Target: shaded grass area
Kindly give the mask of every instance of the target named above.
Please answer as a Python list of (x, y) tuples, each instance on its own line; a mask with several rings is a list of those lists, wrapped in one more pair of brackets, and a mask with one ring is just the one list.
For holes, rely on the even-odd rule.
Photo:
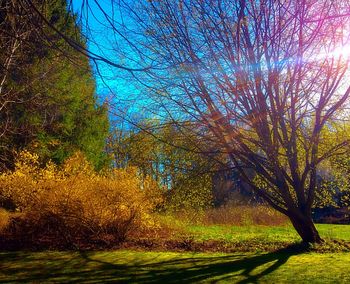
[(287, 283), (350, 283), (350, 254), (346, 253), (329, 254), (306, 253), (294, 248), (290, 248), (268, 253), (237, 253), (231, 254), (213, 253), (144, 252), (127, 250), (108, 252), (41, 252), (29, 253), (25, 252), (7, 253), (0, 253), (0, 283), (7, 283), (68, 283), (79, 283), (83, 282), (94, 283), (176, 283), (180, 281), (185, 283), (196, 282), (211, 283), (215, 282), (240, 283)]

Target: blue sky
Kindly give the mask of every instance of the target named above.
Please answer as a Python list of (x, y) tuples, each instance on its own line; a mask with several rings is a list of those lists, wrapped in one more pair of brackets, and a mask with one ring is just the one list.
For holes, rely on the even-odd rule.
[[(122, 39), (117, 37), (110, 27), (102, 12), (94, 1), (90, 0), (89, 5), (91, 9), (87, 13), (86, 6), (82, 14), (82, 24), (84, 33), (88, 36), (88, 46), (89, 50), (96, 54), (100, 55), (115, 63), (123, 65), (125, 63), (122, 58), (118, 58), (113, 50), (118, 49), (125, 48), (121, 43)], [(132, 100), (139, 95), (137, 89), (133, 84), (131, 80), (126, 78), (131, 76), (130, 74), (117, 68), (111, 66), (106, 63), (99, 61), (97, 63), (98, 71), (95, 64), (92, 64), (95, 70), (96, 86), (96, 92), (99, 97), (100, 101), (108, 100), (108, 102), (119, 107), (122, 105), (132, 105)], [(111, 1), (107, 0), (103, 1), (99, 0), (98, 3), (109, 15), (112, 15)], [(84, 0), (73, 0), (73, 9), (81, 15), (81, 7)], [(117, 20), (118, 20), (118, 15), (114, 13)]]

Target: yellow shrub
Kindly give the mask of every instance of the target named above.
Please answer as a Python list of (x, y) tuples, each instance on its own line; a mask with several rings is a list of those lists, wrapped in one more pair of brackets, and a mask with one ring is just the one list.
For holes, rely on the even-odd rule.
[(55, 241), (61, 238), (64, 242), (76, 245), (87, 240), (110, 241), (119, 242), (124, 240), (131, 230), (140, 230), (154, 225), (150, 213), (161, 199), (161, 195), (154, 181), (149, 178), (141, 180), (135, 168), (121, 169), (116, 169), (102, 175), (94, 172), (92, 167), (82, 155), (78, 153), (66, 161), (60, 169), (50, 162), (43, 168), (39, 167), (38, 157), (27, 152), (23, 152), (19, 156), (15, 171), (0, 175), (0, 197), (9, 199), (15, 204), (16, 210), (22, 213), (20, 218), (14, 222), (21, 228), (16, 228), (17, 233), (22, 229), (35, 238), (51, 237)]

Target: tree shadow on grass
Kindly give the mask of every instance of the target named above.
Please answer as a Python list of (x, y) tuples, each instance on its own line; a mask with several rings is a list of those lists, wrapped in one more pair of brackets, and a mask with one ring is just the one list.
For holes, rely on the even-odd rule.
[(159, 258), (145, 259), (141, 257), (136, 259), (128, 260), (108, 258), (106, 262), (103, 257), (95, 257), (94, 252), (85, 252), (75, 253), (73, 257), (66, 259), (58, 259), (54, 257), (50, 259), (45, 258), (45, 254), (42, 254), (42, 259), (35, 258), (35, 262), (42, 265), (31, 265), (31, 258), (29, 253), (27, 256), (14, 254), (0, 255), (7, 262), (15, 261), (28, 262), (26, 267), (25, 262), (22, 267), (15, 265), (13, 269), (0, 266), (3, 269), (2, 274), (13, 275), (18, 274), (17, 279), (9, 278), (8, 283), (13, 282), (40, 282), (44, 280), (49, 282), (72, 283), (79, 283), (83, 282), (96, 283), (176, 283), (180, 281), (190, 283), (204, 281), (214, 282), (222, 280), (230, 281), (238, 283), (254, 283), (258, 282), (260, 278), (276, 270), (288, 260), (290, 256), (304, 252), (304, 248), (299, 246), (293, 246), (270, 253), (253, 255), (237, 254), (218, 256), (206, 256), (193, 254), (193, 257), (188, 257), (188, 253), (184, 258), (178, 256), (164, 260), (160, 252)]

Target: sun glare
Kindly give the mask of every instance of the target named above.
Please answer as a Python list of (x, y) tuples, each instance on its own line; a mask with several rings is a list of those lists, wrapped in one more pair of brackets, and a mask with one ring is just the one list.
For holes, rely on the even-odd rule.
[(317, 61), (325, 59), (331, 59), (331, 58), (335, 59), (339, 59), (343, 61), (349, 61), (350, 59), (350, 44), (345, 44), (347, 45), (344, 45), (336, 47), (332, 50), (322, 52), (317, 55), (311, 57), (313, 61), (314, 60)]
[(346, 45), (344, 46), (343, 46), (336, 48), (333, 52), (332, 51), (330, 55), (334, 57), (340, 57), (349, 58), (350, 56), (350, 45)]

